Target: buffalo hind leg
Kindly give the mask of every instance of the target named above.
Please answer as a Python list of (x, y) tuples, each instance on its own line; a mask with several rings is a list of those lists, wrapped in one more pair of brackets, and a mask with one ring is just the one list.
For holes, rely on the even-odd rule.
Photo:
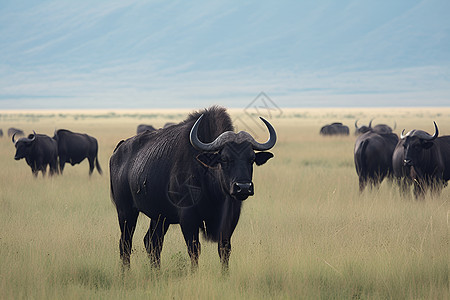
[(120, 242), (119, 243), (120, 257), (122, 261), (123, 268), (129, 268), (130, 264), (130, 258), (132, 247), (132, 240), (135, 229), (138, 216), (139, 212), (133, 209), (128, 211), (118, 211), (119, 224), (121, 232)]
[(94, 163), (94, 159), (92, 158), (88, 158), (89, 164), (89, 175), (91, 176), (93, 172), (95, 164)]
[(190, 257), (191, 261), (191, 267), (192, 271), (196, 271), (198, 268), (198, 261), (201, 250), (201, 245), (199, 239), (199, 229), (198, 225), (189, 222), (180, 224), (181, 228), (187, 247), (188, 253)]
[(160, 268), (160, 258), (164, 240), (164, 236), (168, 229), (170, 224), (167, 223), (165, 219), (159, 218), (156, 220), (151, 219), (149, 229), (146, 234), (144, 238), (144, 244), (148, 254), (151, 261), (151, 265), (156, 268)]

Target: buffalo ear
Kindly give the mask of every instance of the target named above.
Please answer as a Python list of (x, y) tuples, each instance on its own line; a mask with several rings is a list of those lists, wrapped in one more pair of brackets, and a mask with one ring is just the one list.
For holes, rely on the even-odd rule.
[(274, 156), (271, 152), (259, 152), (255, 154), (255, 162), (257, 166), (262, 165), (268, 161), (268, 160)]
[(200, 154), (196, 156), (196, 158), (199, 162), (205, 166), (210, 168), (214, 168), (218, 166), (220, 157), (220, 155), (221, 154), (217, 153), (203, 152), (205, 153), (200, 153)]
[(422, 146), (424, 149), (428, 149), (432, 147), (434, 144), (433, 142), (424, 142), (423, 141)]

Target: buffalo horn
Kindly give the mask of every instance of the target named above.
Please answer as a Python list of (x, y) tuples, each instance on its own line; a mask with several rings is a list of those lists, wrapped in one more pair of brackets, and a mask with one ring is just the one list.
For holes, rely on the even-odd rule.
[(404, 134), (405, 129), (404, 128), (401, 134), (401, 139), (403, 139), (408, 136), (415, 136), (421, 139), (429, 141), (435, 140), (438, 136), (439, 132), (437, 125), (435, 121), (433, 121), (435, 128), (435, 132), (432, 136), (429, 134), (423, 131), (418, 131), (414, 130), (410, 131), (405, 135)]
[(14, 139), (17, 132), (15, 132), (12, 136), (12, 142), (15, 144), (16, 143), (15, 139)]
[(357, 125), (358, 120), (356, 120), (355, 123), (355, 128), (358, 129), (359, 129)]
[(371, 119), (368, 126), (370, 128), (372, 128), (372, 123), (373, 119)]
[(218, 136), (215, 140), (210, 143), (205, 143), (201, 142), (198, 138), (198, 128), (201, 120), (203, 116), (203, 113), (195, 123), (192, 128), (190, 134), (190, 142), (196, 149), (204, 151), (211, 152), (216, 151), (222, 148), (225, 143), (229, 141), (233, 141), (240, 142), (247, 141), (251, 143), (254, 150), (262, 151), (267, 150), (271, 148), (275, 145), (276, 141), (276, 133), (274, 129), (270, 123), (260, 116), (261, 120), (265, 123), (270, 135), (268, 141), (262, 144), (255, 141), (251, 135), (246, 132), (242, 132), (236, 133), (229, 131), (225, 132)]

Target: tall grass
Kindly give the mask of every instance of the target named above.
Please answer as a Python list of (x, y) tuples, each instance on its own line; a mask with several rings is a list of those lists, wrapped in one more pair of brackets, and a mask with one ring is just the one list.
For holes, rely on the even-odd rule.
[[(432, 121), (437, 120), (441, 134), (450, 134), (450, 109), (421, 109), (368, 110), (361, 109), (285, 110), (282, 116), (271, 121), (277, 130), (279, 141), (273, 150), (275, 158), (254, 170), (255, 196), (245, 201), (240, 221), (233, 237), (229, 276), (221, 275), (216, 245), (203, 241), (198, 272), (192, 274), (186, 248), (178, 225), (172, 225), (166, 235), (160, 272), (151, 269), (142, 241), (149, 224), (148, 218), (140, 215), (135, 236), (130, 272), (121, 273), (118, 247), (119, 231), (116, 211), (109, 198), (108, 160), (117, 142), (133, 135), (138, 124), (147, 122), (157, 127), (185, 113), (171, 111), (169, 117), (161, 111), (156, 118), (151, 112), (140, 118), (129, 112), (109, 114), (107, 118), (91, 117), (89, 113), (79, 113), (75, 119), (70, 112), (51, 112), (34, 117), (32, 112), (22, 115), (1, 114), (0, 125), (3, 131), (12, 126), (53, 135), (54, 128), (65, 128), (94, 135), (99, 141), (100, 149), (99, 158), (104, 171), (103, 177), (95, 172), (89, 179), (87, 162), (74, 166), (66, 166), (64, 175), (51, 178), (33, 177), (25, 161), (13, 161), (14, 147), (8, 137), (0, 138), (0, 289), (2, 298), (64, 298), (68, 299), (95, 298), (121, 299), (125, 298), (202, 299), (284, 299), (288, 298), (313, 299), (446, 299), (450, 298), (449, 281), (449, 240), (450, 188), (445, 188), (440, 196), (419, 201), (401, 198), (395, 185), (386, 181), (378, 188), (358, 193), (358, 182), (353, 163), (354, 136), (325, 138), (318, 135), (320, 126), (338, 120), (352, 127), (356, 117), (364, 124), (376, 116), (375, 122), (397, 123), (397, 134), (403, 129), (420, 128), (433, 131)], [(239, 111), (232, 111), (233, 116), (247, 117)], [(264, 140), (266, 133), (258, 132), (259, 139)]]

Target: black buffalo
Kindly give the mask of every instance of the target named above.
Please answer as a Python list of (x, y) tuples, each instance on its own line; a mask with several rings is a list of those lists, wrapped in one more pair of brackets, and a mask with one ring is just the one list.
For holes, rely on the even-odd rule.
[(416, 198), (424, 197), (425, 193), (430, 190), (432, 194), (438, 195), (443, 187), (445, 187), (450, 177), (450, 136), (446, 136), (438, 137), (439, 131), (436, 123), (434, 121), (435, 133), (431, 135), (424, 131), (413, 129), (403, 136), (404, 130), (402, 131), (401, 138), (403, 149), (403, 164), (409, 173), (405, 175), (414, 183), (414, 194)]
[(242, 201), (255, 194), (252, 180), (253, 164), (262, 165), (274, 155), (264, 151), (274, 147), (276, 140), (276, 133), (271, 124), (262, 118), (270, 133), (268, 141), (263, 144), (258, 143), (246, 132), (234, 133), (231, 119), (225, 109), (220, 107), (212, 107), (192, 114), (185, 121), (167, 128), (140, 134), (118, 144), (110, 160), (110, 171), (111, 197), (116, 207), (121, 231), (120, 246), (120, 256), (124, 267), (129, 267), (133, 236), (139, 212), (143, 213), (151, 219), (150, 227), (144, 238), (144, 243), (153, 266), (160, 267), (160, 255), (165, 234), (170, 224), (180, 224), (191, 260), (192, 268), (196, 269), (200, 252), (199, 231), (203, 233), (207, 240), (218, 242), (218, 250), (223, 270), (227, 270), (231, 247), (231, 237), (240, 217)]
[(156, 131), (156, 127), (155, 129), (152, 125), (141, 124), (137, 126), (137, 134), (147, 131)]
[(103, 174), (98, 159), (98, 144), (95, 138), (86, 134), (77, 133), (64, 129), (55, 131), (53, 139), (57, 142), (58, 146), (59, 165), (61, 174), (63, 173), (64, 167), (66, 162), (72, 165), (78, 164), (87, 158), (89, 162), (89, 175), (91, 175), (95, 166), (100, 174)]
[(398, 141), (398, 137), (395, 133), (385, 134), (380, 134), (369, 131), (359, 136), (355, 142), (354, 155), (355, 168), (359, 178), (359, 188), (362, 193), (367, 184), (377, 187), (387, 175), (391, 177), (393, 173), (392, 158), (393, 153)]
[(378, 124), (373, 127), (372, 128), (372, 124), (373, 118), (369, 123), (368, 127), (364, 125), (360, 126), (357, 125), (358, 120), (355, 121), (355, 135), (358, 135), (363, 134), (367, 132), (373, 132), (381, 134), (389, 134), (393, 132), (396, 128), (396, 123), (394, 123), (394, 127), (393, 129), (389, 126), (385, 124)]
[(4, 130), (0, 129), (0, 137), (3, 137), (3, 131)]
[(410, 175), (411, 173), (411, 167), (404, 163), (405, 158), (404, 147), (405, 139), (399, 139), (394, 151), (392, 158), (393, 172), (395, 180), (400, 190), (400, 194), (405, 197), (409, 195), (411, 185), (414, 183)]
[(335, 122), (335, 123), (324, 125), (320, 130), (320, 134), (325, 135), (349, 135), (349, 130), (348, 126), (344, 125), (343, 124), (339, 122)]
[(19, 136), (23, 136), (25, 135), (23, 131), (23, 130), (11, 127), (11, 128), (8, 129), (8, 136), (10, 137), (14, 135), (14, 133), (17, 137)]
[(49, 168), (49, 175), (58, 174), (58, 167), (57, 163), (58, 157), (58, 152), (57, 143), (49, 136), (42, 134), (36, 134), (33, 130), (33, 134), (31, 134), (27, 137), (20, 138), (19, 140), (15, 140), (16, 133), (12, 135), (12, 141), (15, 145), (16, 151), (14, 158), (16, 161), (25, 158), (27, 163), (31, 168), (33, 174), (36, 178), (40, 170), (45, 177), (48, 164)]

